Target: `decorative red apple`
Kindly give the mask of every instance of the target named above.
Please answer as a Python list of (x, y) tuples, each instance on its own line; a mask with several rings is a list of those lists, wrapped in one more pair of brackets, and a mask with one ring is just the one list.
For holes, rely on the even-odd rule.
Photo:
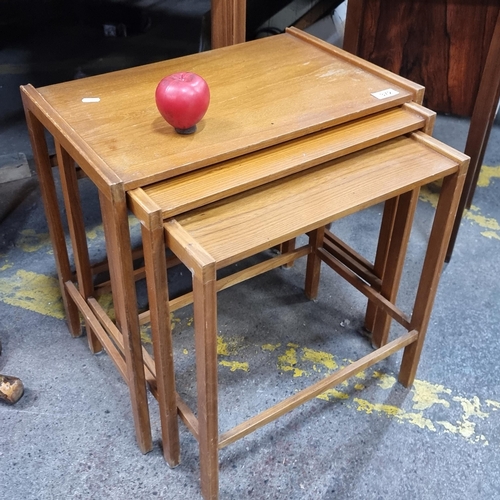
[(157, 107), (163, 118), (181, 134), (190, 134), (196, 132), (196, 125), (204, 116), (208, 108), (210, 100), (210, 93), (209, 88), (205, 80), (200, 76), (191, 72), (180, 72), (168, 76), (162, 79), (156, 88), (155, 97)]

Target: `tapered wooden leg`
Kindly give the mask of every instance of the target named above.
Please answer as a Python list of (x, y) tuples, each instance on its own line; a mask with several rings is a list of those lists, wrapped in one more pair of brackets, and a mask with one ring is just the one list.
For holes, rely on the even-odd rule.
[(399, 374), (399, 381), (406, 387), (410, 386), (414, 381), (437, 289), (456, 212), (465, 176), (463, 171), (460, 175), (456, 174), (446, 177), (443, 182), (425, 257), (412, 315), (410, 329), (419, 331), (417, 341), (407, 346), (404, 350), (402, 362)]
[[(291, 239), (279, 245), (280, 249), (280, 253), (284, 253), (291, 252), (295, 249), (296, 244), (296, 240), (295, 239)], [(293, 265), (293, 261), (290, 263), (286, 263), (283, 267), (287, 268), (291, 268)]]
[[(399, 198), (398, 196), (384, 202), (384, 208), (381, 225), (376, 255), (374, 263), (374, 271), (375, 275), (382, 279), (386, 267), (390, 243), (394, 226), (394, 222), (396, 215)], [(374, 303), (369, 300), (367, 307), (364, 326), (367, 331), (373, 332), (375, 321), (378, 309)]]
[(215, 263), (203, 268), (201, 273), (194, 272), (193, 281), (195, 334), (197, 381), (200, 461), (201, 487), (203, 498), (207, 500), (214, 500), (218, 498), (218, 398), (217, 375), (217, 305)]
[(172, 337), (168, 304), (167, 265), (166, 267), (165, 249), (161, 211), (150, 214), (149, 227), (142, 226), (142, 236), (148, 295), (151, 318), (151, 326), (156, 372), (156, 377), (161, 425), (164, 458), (172, 468), (180, 463), (180, 450), (176, 395)]
[[(94, 290), (92, 273), (88, 251), (88, 245), (85, 230), (83, 214), (81, 206), (79, 190), (74, 161), (58, 142), (56, 142), (56, 150), (66, 212), (72, 245), (79, 291), (85, 300), (94, 294)], [(99, 341), (88, 322), (85, 325), (89, 347), (92, 353), (96, 353), (102, 351), (102, 346)]]
[(146, 453), (152, 449), (152, 442), (148, 403), (140, 334), (130, 237), (128, 223), (128, 215), (124, 190), (120, 184), (116, 184), (110, 187), (109, 199), (101, 192), (99, 193), (107, 250), (113, 299), (117, 324), (123, 335), (124, 353), (127, 370), (128, 384), (135, 427), (138, 444), (142, 452)]
[[(382, 276), (381, 295), (393, 303), (395, 303), (399, 287), (416, 206), (418, 201), (419, 189), (415, 189), (400, 196), (397, 206), (390, 243), (388, 249), (386, 262)], [(388, 314), (379, 309), (376, 314), (372, 332), (372, 342), (375, 347), (380, 347), (387, 343), (392, 319)]]
[(50, 237), (54, 254), (59, 284), (65, 312), (66, 319), (71, 335), (75, 337), (81, 335), (81, 323), (78, 309), (66, 290), (65, 283), (73, 279), (61, 216), (59, 209), (56, 188), (54, 181), (48, 150), (45, 138), (45, 129), (32, 113), (26, 108), (26, 117), (41, 193)]
[(305, 289), (306, 296), (311, 300), (316, 298), (318, 294), (321, 264), (321, 259), (318, 254), (317, 249), (322, 247), (324, 236), (325, 228), (322, 227), (309, 233), (309, 243), (312, 249), (307, 258)]

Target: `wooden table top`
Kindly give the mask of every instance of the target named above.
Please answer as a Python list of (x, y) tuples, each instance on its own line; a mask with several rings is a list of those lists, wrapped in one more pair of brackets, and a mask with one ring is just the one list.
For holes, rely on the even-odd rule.
[(179, 215), (164, 224), (168, 227), (180, 225), (191, 236), (184, 241), (196, 241), (217, 263), (221, 268), (272, 246), (288, 238), (292, 238), (339, 218), (456, 172), (460, 166), (459, 162), (467, 159), (459, 153), (455, 155), (451, 149), (419, 131), (409, 135), (396, 138), (288, 177)]
[(405, 103), (404, 105), (356, 120), (261, 150), (241, 156), (156, 183), (129, 191), (129, 207), (135, 215), (145, 223), (149, 218), (148, 212), (142, 212), (141, 201), (144, 193), (161, 210), (163, 219), (174, 216), (247, 190), (282, 178), (402, 135), (418, 130), (430, 131), (435, 115), (425, 108), (413, 103)]
[[(320, 130), (408, 102), (421, 100), (423, 88), (366, 62), (300, 31), (292, 29), (284, 34), (176, 59), (35, 89), (29, 88), (32, 99), (62, 135), (82, 152), (87, 164), (80, 165), (92, 179), (99, 170), (99, 177), (109, 178), (109, 183), (123, 182), (126, 189), (142, 186)], [(211, 104), (195, 135), (180, 136), (162, 118), (156, 108), (154, 95), (157, 84), (166, 75), (180, 71), (194, 71), (206, 79), (211, 91)], [(371, 94), (389, 89), (393, 90), (388, 97), (378, 98)], [(83, 98), (100, 98), (99, 102), (82, 102)]]

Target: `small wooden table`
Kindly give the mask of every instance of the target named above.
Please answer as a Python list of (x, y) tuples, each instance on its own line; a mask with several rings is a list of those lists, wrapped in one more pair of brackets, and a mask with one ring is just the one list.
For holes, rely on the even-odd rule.
[[(156, 364), (160, 406), (163, 416), (164, 448), (172, 457), (177, 453), (177, 412), (200, 443), (201, 492), (205, 499), (218, 499), (218, 450), (232, 443), (397, 351), (404, 349), (399, 381), (407, 387), (413, 383), (421, 351), (469, 158), (420, 132), (398, 137), (284, 177), (175, 217), (171, 201), (183, 198), (190, 204), (189, 195), (182, 194), (175, 179), (130, 192), (131, 207), (143, 225), (144, 251), (155, 353), (161, 353)], [(362, 292), (387, 315), (405, 328), (406, 333), (390, 341), (385, 337), (374, 351), (220, 435), (218, 423), (217, 343), (217, 292), (225, 288), (294, 260), (307, 255), (305, 291), (309, 298), (317, 297), (321, 260)], [(186, 298), (194, 304), (197, 387), (197, 415), (192, 411), (176, 392), (169, 313), (179, 305), (179, 300), (169, 301), (168, 293), (164, 243), (190, 269), (193, 276), (193, 292)], [(324, 227), (329, 222), (382, 201), (399, 199), (386, 258), (390, 263), (380, 280), (370, 264)], [(400, 278), (394, 279), (401, 269), (420, 187), (440, 178), (444, 180), (412, 311), (409, 315), (397, 308), (392, 292)], [(218, 280), (216, 271), (304, 233), (309, 234), (309, 244), (286, 252)], [(236, 161), (252, 173), (255, 154), (232, 161), (226, 168), (234, 174)], [(191, 180), (195, 191), (211, 191), (211, 175), (207, 174), (204, 186), (196, 186), (196, 178)], [(282, 145), (276, 147), (284, 161), (287, 152)], [(300, 141), (302, 151), (307, 149), (304, 139)], [(187, 302), (181, 297), (181, 306)]]
[[(224, 162), (251, 153), (266, 155), (270, 148), (364, 119), (370, 119), (412, 102), (422, 103), (423, 88), (295, 29), (291, 29), (285, 34), (163, 62), (36, 89), (29, 85), (23, 86), (21, 90), (70, 331), (76, 336), (80, 333), (80, 312), (84, 318), (91, 350), (97, 353), (104, 345), (129, 387), (138, 443), (143, 452), (150, 451), (152, 444), (146, 390), (146, 378), (156, 392), (154, 361), (142, 352), (128, 220), (127, 192), (202, 169), (218, 168)], [(180, 137), (159, 115), (154, 104), (154, 91), (161, 78), (176, 71), (195, 71), (206, 79), (211, 89), (211, 105), (196, 134)], [(77, 182), (75, 162), (98, 189), (103, 219), (116, 319), (116, 325), (97, 307)], [(76, 270), (76, 281), (71, 269), (45, 136), (45, 130), (54, 138)], [(434, 116), (419, 109), (414, 125), (392, 125), (393, 137), (418, 129), (430, 132)], [(234, 181), (233, 191), (217, 190), (210, 199), (192, 197), (195, 206), (250, 188), (243, 174)], [(366, 127), (363, 139), (355, 148), (384, 141), (388, 136)], [(321, 163), (321, 155), (334, 154), (328, 150), (311, 162), (306, 154), (297, 164), (300, 170)], [(273, 178), (262, 176), (260, 182), (269, 182)]]

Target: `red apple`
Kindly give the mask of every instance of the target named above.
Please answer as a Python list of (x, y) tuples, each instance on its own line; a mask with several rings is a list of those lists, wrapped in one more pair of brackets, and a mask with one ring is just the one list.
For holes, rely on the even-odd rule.
[(210, 100), (210, 95), (209, 88), (205, 80), (200, 76), (191, 72), (180, 72), (165, 77), (159, 83), (156, 89), (155, 96), (156, 104), (159, 111), (162, 116), (169, 124), (173, 126), (178, 133), (187, 134), (195, 132), (197, 123), (202, 119), (208, 108)]

